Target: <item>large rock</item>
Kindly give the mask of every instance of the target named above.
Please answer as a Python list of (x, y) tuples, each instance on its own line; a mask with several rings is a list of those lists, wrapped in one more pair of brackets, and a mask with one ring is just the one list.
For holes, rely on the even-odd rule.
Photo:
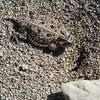
[(65, 100), (100, 100), (100, 80), (91, 80), (93, 81), (85, 80), (81, 80), (83, 81), (78, 81), (67, 83), (63, 83), (61, 87), (63, 93), (65, 98)]

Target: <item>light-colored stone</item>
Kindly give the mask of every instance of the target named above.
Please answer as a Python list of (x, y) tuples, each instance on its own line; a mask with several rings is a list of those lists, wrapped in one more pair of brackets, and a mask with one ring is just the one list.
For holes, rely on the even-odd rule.
[(63, 83), (61, 87), (63, 93), (65, 98), (65, 100), (100, 100), (100, 80), (95, 80), (91, 81), (87, 80), (81, 80), (83, 81), (78, 81), (67, 83)]
[(24, 71), (28, 70), (28, 65), (27, 65), (23, 63), (24, 64), (20, 65), (19, 69), (22, 71)]
[(4, 51), (0, 50), (0, 57), (3, 57), (3, 52)]

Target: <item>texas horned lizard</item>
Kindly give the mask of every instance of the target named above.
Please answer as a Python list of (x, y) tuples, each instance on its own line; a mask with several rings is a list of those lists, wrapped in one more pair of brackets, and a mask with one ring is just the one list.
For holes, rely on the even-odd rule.
[(19, 38), (17, 39), (22, 39), (30, 41), (31, 44), (38, 47), (47, 48), (51, 51), (53, 52), (63, 49), (67, 48), (65, 47), (72, 43), (73, 40), (72, 35), (71, 35), (66, 31), (61, 31), (61, 33), (59, 34), (55, 32), (54, 32), (47, 28), (38, 24), (36, 24), (26, 20), (22, 20), (17, 18), (6, 18), (6, 20), (11, 21), (13, 24), (13, 26), (16, 32), (17, 31), (19, 33), (17, 37)]

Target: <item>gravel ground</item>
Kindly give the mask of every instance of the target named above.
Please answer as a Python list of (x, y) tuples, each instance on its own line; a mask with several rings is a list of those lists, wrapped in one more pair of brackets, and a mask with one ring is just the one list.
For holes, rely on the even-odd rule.
[[(63, 98), (57, 98), (60, 96), (62, 97), (61, 91), (60, 87), (63, 82), (67, 82), (77, 80), (82, 80), (86, 79), (90, 80), (95, 79), (99, 79), (100, 77), (100, 1), (98, 0), (0, 0), (0, 78), (1, 100), (63, 100)], [(73, 45), (67, 48), (66, 49), (61, 55), (57, 56), (51, 56), (53, 55), (47, 53), (43, 53), (43, 50), (37, 49), (39, 48), (34, 48), (30, 45), (22, 42), (16, 43), (18, 44), (14, 43), (10, 40), (11, 35), (16, 33), (15, 32), (12, 23), (3, 20), (3, 18), (8, 16), (31, 20), (33, 22), (44, 26), (52, 30), (52, 31), (56, 31), (59, 34), (60, 29), (66, 29), (73, 34), (74, 38), (74, 40)]]

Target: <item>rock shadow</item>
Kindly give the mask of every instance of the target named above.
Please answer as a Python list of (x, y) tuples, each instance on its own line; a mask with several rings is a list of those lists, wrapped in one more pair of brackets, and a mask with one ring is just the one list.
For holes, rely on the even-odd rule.
[(56, 93), (51, 93), (49, 96), (48, 94), (47, 100), (65, 100), (62, 92), (58, 92)]

